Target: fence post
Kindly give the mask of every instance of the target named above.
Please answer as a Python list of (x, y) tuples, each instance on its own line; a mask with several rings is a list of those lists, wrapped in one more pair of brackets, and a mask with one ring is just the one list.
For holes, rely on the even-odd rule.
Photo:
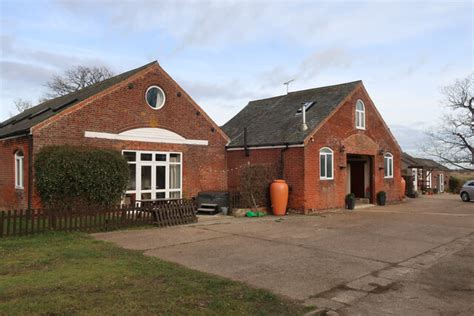
[(56, 230), (56, 225), (57, 227), (55, 212), (51, 210), (48, 210), (50, 219), (49, 222), (50, 230)]
[(19, 211), (15, 210), (13, 212), (13, 228), (12, 226), (13, 230), (12, 230), (13, 232), (13, 236), (15, 236), (17, 232), (17, 212)]
[(5, 213), (4, 211), (0, 211), (0, 237), (3, 237), (4, 231), (4, 219)]

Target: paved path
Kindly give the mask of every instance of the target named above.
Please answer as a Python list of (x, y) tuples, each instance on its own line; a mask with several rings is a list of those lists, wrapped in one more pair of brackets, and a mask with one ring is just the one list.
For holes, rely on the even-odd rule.
[(349, 315), (414, 314), (464, 313), (470, 316), (474, 311), (474, 203), (463, 203), (457, 196), (441, 195), (408, 200), (402, 204), (349, 211), (343, 211), (311, 216), (289, 216), (279, 219), (271, 216), (257, 219), (222, 217), (207, 218), (193, 225), (162, 229), (152, 229), (94, 234), (97, 238), (113, 242), (125, 248), (143, 250), (145, 254), (181, 264), (187, 267), (248, 283), (303, 302), (307, 304)]

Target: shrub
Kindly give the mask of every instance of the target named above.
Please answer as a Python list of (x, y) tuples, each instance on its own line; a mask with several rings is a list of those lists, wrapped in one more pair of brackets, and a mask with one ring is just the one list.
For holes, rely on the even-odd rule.
[(351, 193), (350, 193), (345, 196), (345, 207), (348, 209), (354, 209), (356, 201), (356, 197), (355, 194)]
[(346, 201), (352, 199), (356, 199), (356, 197), (354, 193), (348, 193), (350, 194), (346, 194), (345, 199)]
[(42, 149), (36, 156), (35, 163), (36, 187), (43, 203), (46, 207), (61, 208), (71, 208), (89, 206), (108, 206), (119, 202), (129, 180), (129, 172), (127, 163), (119, 152), (109, 150), (73, 147), (67, 146), (53, 146)]
[(240, 192), (240, 207), (246, 207), (250, 208), (257, 204), (257, 206), (270, 206), (269, 191), (269, 187), (275, 177), (275, 173), (270, 166), (262, 165), (249, 165), (242, 171), (239, 190)]
[(403, 176), (404, 180), (405, 178), (406, 186), (405, 195), (411, 198), (413, 198), (417, 197), (417, 193), (414, 188), (414, 182), (413, 184), (414, 179), (413, 176)]
[(459, 192), (460, 194), (460, 190), (463, 184), (462, 180), (460, 178), (453, 176), (452, 175), (449, 179), (449, 192), (458, 194)]

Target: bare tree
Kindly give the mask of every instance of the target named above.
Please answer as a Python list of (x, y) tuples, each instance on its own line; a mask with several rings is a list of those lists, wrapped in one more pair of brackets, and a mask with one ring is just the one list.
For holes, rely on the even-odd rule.
[(33, 106), (31, 101), (19, 98), (13, 101), (13, 102), (16, 109), (17, 113), (20, 113), (32, 107)]
[(461, 80), (457, 80), (451, 85), (447, 86), (442, 89), (445, 105), (452, 112), (443, 116), (442, 121), (436, 129), (429, 133), (431, 143), (427, 149), (427, 153), (435, 157), (444, 163), (449, 164), (464, 169), (473, 170), (474, 164), (474, 72), (467, 77)]
[(77, 66), (65, 71), (63, 75), (54, 75), (51, 80), (46, 83), (46, 85), (49, 89), (45, 96), (45, 99), (49, 99), (65, 95), (72, 92), (76, 91), (114, 76), (111, 70), (104, 66), (95, 66), (91, 67), (85, 66)]
[[(95, 66), (91, 67), (85, 66), (77, 66), (65, 71), (63, 75), (54, 75), (51, 80), (44, 85), (49, 88), (49, 91), (43, 96), (39, 98), (38, 102), (41, 103), (50, 99), (65, 95), (109, 78), (113, 76), (113, 74), (111, 70), (104, 66)], [(32, 107), (33, 105), (31, 101), (19, 98), (13, 101), (17, 113), (20, 113)], [(16, 115), (10, 112), (10, 116)]]

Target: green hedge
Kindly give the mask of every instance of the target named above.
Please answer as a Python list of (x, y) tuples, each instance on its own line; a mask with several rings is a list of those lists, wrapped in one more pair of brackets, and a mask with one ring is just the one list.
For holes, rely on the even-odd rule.
[(416, 198), (417, 196), (417, 192), (415, 191), (414, 184), (414, 180), (413, 176), (403, 176), (404, 179), (406, 183), (405, 195), (411, 198)]
[(462, 187), (464, 183), (470, 179), (469, 176), (451, 176), (449, 179), (449, 189), (448, 187), (449, 192), (457, 194), (459, 194)]
[(35, 165), (36, 187), (45, 206), (67, 208), (82, 206), (106, 206), (118, 203), (129, 181), (129, 172), (127, 163), (119, 152), (109, 150), (63, 146), (44, 147), (36, 156)]

